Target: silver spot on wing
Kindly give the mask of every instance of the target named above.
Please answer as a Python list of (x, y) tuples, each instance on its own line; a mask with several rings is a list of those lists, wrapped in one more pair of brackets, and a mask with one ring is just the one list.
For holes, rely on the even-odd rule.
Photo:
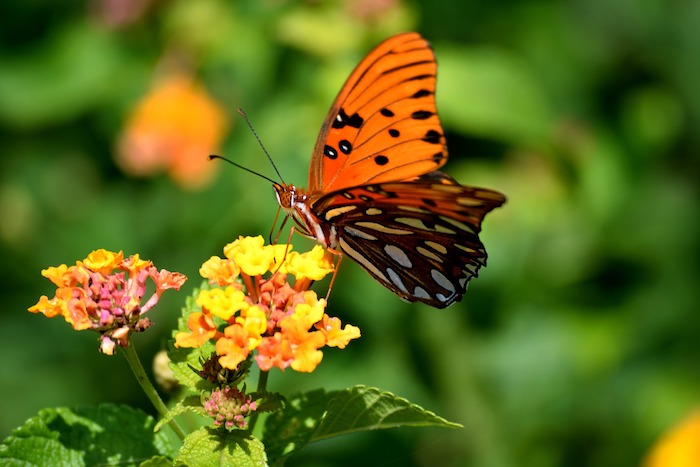
[(431, 269), (431, 276), (436, 283), (445, 289), (449, 291), (454, 293), (455, 291), (454, 285), (448, 280), (446, 276), (436, 269)]
[(409, 268), (413, 266), (407, 254), (401, 249), (394, 245), (385, 245), (384, 250), (395, 262), (404, 267)]
[(432, 299), (432, 297), (428, 294), (426, 290), (419, 286), (415, 286), (413, 293), (413, 296), (417, 298)]
[(392, 283), (398, 288), (405, 293), (408, 293), (408, 291), (400, 277), (393, 269), (389, 268), (387, 268), (387, 273)]
[(352, 236), (368, 240), (377, 240), (377, 237), (375, 237), (365, 232), (355, 228), (348, 226), (347, 226), (343, 228), (344, 232)]

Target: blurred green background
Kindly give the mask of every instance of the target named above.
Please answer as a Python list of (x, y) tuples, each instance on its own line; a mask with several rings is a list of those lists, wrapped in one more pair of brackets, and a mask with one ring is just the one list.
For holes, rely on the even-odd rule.
[[(73, 332), (66, 323), (28, 314), (26, 309), (55, 288), (39, 274), (42, 268), (83, 259), (94, 248), (120, 249), (153, 260), (157, 267), (185, 273), (190, 279), (182, 294), (168, 293), (151, 316), (157, 325), (135, 339), (146, 363), (165, 345), (185, 296), (199, 283), (198, 266), (239, 235), (268, 234), (277, 207), (269, 183), (219, 162), (213, 180), (188, 189), (163, 172), (135, 178), (116, 161), (133, 110), (163, 77), (177, 70), (193, 76), (230, 119), (221, 147), (202, 148), (202, 159), (215, 150), (250, 168), (272, 176), (272, 169), (235, 110), (244, 107), (287, 182), (305, 185), (311, 148), (330, 103), (355, 64), (379, 41), (399, 31), (418, 30), (433, 44), (440, 64), (437, 97), (451, 155), (446, 171), (463, 183), (500, 190), (509, 202), (486, 218), (483, 235), (490, 261), (461, 303), (442, 311), (401, 302), (350, 261), (344, 262), (329, 303), (331, 313), (361, 328), (364, 336), (344, 350), (326, 350), (323, 364), (312, 374), (273, 371), (270, 385), (285, 392), (322, 387), (337, 389), (361, 383), (392, 391), (465, 426), (463, 430), (401, 429), (355, 435), (310, 447), (288, 465), (339, 465), (488, 466), (617, 466), (638, 464), (658, 435), (700, 403), (699, 230), (700, 114), (700, 1), (571, 0), (567, 1), (358, 0), (342, 1), (35, 0), (2, 2), (0, 18), (0, 235), (1, 273), (0, 437), (44, 407), (109, 402), (133, 404), (153, 413), (122, 358), (98, 355), (96, 335)], [(297, 250), (311, 245), (296, 238)]]

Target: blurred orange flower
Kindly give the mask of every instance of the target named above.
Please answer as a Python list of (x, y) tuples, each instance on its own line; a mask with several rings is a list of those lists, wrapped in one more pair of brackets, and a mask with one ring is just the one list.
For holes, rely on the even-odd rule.
[(644, 461), (642, 465), (645, 467), (697, 467), (700, 463), (700, 410), (696, 410), (665, 433), (654, 445)]
[(133, 109), (118, 143), (117, 164), (127, 173), (134, 176), (146, 176), (165, 171), (183, 188), (196, 189), (204, 186), (210, 181), (218, 165), (210, 163), (207, 156), (212, 153), (217, 152), (229, 126), (229, 119), (219, 104), (213, 100), (204, 88), (191, 77), (183, 74), (177, 74), (161, 79)]

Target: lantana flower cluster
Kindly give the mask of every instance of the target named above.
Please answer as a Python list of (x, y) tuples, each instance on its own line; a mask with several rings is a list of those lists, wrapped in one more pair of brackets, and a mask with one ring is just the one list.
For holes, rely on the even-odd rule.
[(207, 400), (203, 404), (204, 409), (210, 417), (214, 419), (214, 426), (218, 427), (222, 426), (229, 430), (234, 428), (243, 429), (247, 429), (247, 421), (245, 418), (257, 409), (257, 403), (250, 397), (236, 388), (226, 387), (215, 389)]
[[(326, 301), (309, 288), (313, 281), (320, 280), (333, 271), (333, 266), (322, 247), (318, 245), (308, 252), (300, 253), (291, 251), (291, 245), (265, 245), (262, 237), (241, 237), (224, 248), (225, 258), (213, 256), (200, 267), (200, 274), (217, 287), (201, 290), (196, 301), (201, 310), (190, 315), (187, 322), (188, 331), (175, 334), (176, 347), (196, 348), (213, 339), (219, 363), (223, 368), (234, 370), (255, 351), (254, 360), (262, 371), (268, 371), (274, 367), (284, 370), (288, 367), (300, 372), (312, 372), (322, 360), (321, 348), (325, 346), (343, 348), (353, 339), (360, 337), (360, 329), (349, 324), (343, 327), (339, 318), (325, 314)], [(294, 276), (293, 285), (288, 281)]]
[[(163, 292), (168, 289), (179, 290), (187, 278), (183, 274), (164, 270), (158, 271), (151, 261), (141, 259), (137, 253), (125, 259), (123, 253), (100, 249), (92, 252), (82, 261), (77, 261), (75, 266), (67, 266), (63, 264), (57, 267), (50, 267), (42, 271), (42, 275), (52, 281), (57, 287), (55, 295), (51, 300), (46, 296), (42, 296), (37, 304), (29, 308), (30, 312), (41, 313), (50, 318), (61, 316), (76, 330), (93, 330), (100, 333), (100, 351), (109, 355), (113, 355), (116, 345), (127, 347), (130, 332), (140, 332), (151, 326), (151, 320), (142, 316), (158, 302)], [(149, 298), (143, 302), (148, 286), (147, 282), (150, 277), (156, 288)]]

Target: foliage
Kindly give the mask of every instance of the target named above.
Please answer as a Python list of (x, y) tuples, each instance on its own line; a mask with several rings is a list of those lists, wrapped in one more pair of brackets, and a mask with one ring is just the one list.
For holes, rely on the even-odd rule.
[[(357, 457), (409, 465), (532, 466), (637, 465), (657, 437), (697, 406), (700, 386), (697, 301), (699, 224), (697, 219), (700, 129), (699, 5), (695, 2), (566, 1), (562, 2), (464, 2), (453, 0), (318, 2), (228, 2), (221, 0), (125, 3), (127, 10), (109, 9), (115, 2), (91, 0), (84, 2), (5, 2), (0, 20), (0, 226), (3, 347), (0, 380), (2, 438), (43, 407), (118, 402), (152, 410), (136, 385), (125, 387), (123, 362), (92, 354), (94, 339), (72, 336), (58, 323), (28, 319), (24, 311), (46, 284), (37, 272), (47, 265), (68, 262), (97, 247), (139, 252), (168, 268), (195, 278), (197, 261), (216, 253), (234, 234), (268, 232), (276, 206), (268, 183), (222, 165), (213, 183), (196, 191), (182, 187), (165, 172), (139, 177), (127, 176), (117, 163), (118, 146), (131, 112), (162, 75), (176, 67), (192, 74), (228, 114), (230, 131), (219, 152), (268, 176), (272, 171), (234, 109), (243, 106), (286, 180), (303, 185), (314, 138), (331, 101), (354, 64), (373, 45), (394, 32), (416, 29), (432, 42), (439, 60), (438, 99), (451, 156), (447, 171), (462, 183), (491, 187), (508, 195), (508, 206), (492, 214), (483, 231), (490, 261), (461, 303), (441, 312), (401, 303), (345, 261), (333, 291), (334, 306), (369, 338), (340, 355), (328, 355), (312, 382), (301, 374), (270, 382), (271, 389), (304, 392), (315, 386), (334, 391), (361, 383), (390, 390), (463, 424), (467, 430), (448, 430), (436, 437), (430, 430), (387, 430), (339, 439), (330, 450), (321, 443), (304, 450), (305, 459), (320, 465), (351, 465)], [(151, 355), (163, 347), (178, 316), (162, 313), (148, 334), (136, 337), (139, 346)], [(165, 296), (162, 307), (176, 310), (181, 304)]]

